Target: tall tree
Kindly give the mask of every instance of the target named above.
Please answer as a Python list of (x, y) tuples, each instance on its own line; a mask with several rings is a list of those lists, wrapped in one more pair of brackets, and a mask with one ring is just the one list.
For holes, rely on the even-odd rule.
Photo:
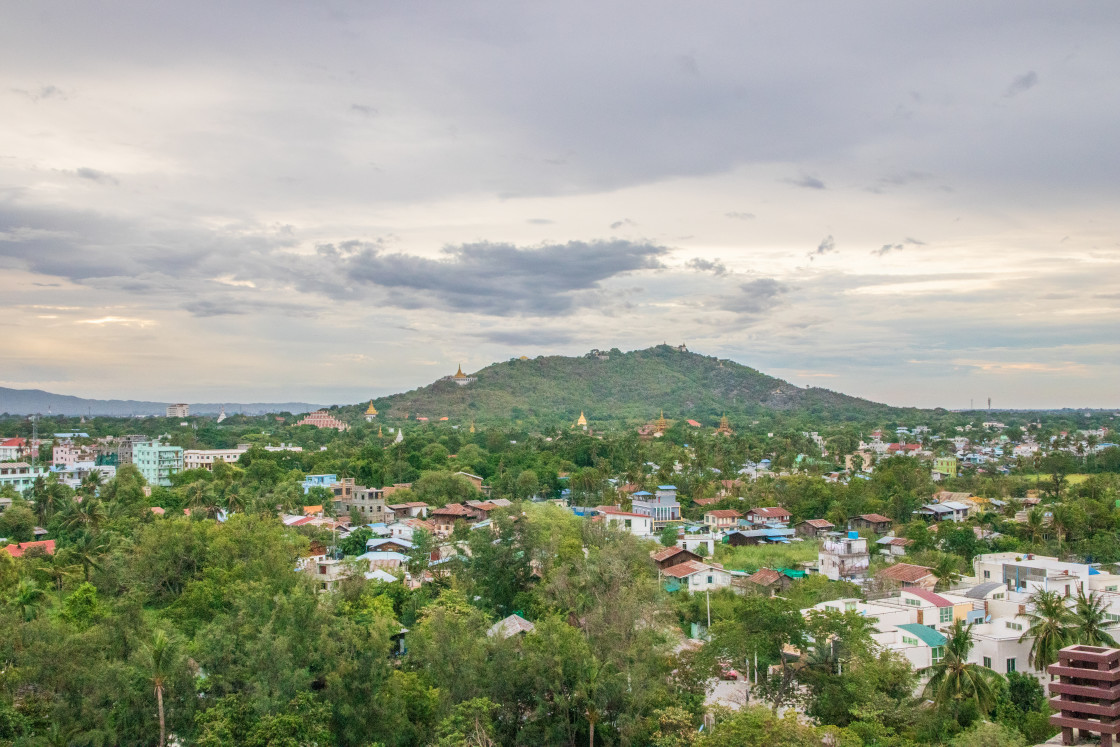
[(1075, 606), (1072, 611), (1072, 620), (1071, 637), (1077, 644), (1096, 646), (1115, 647), (1117, 643), (1114, 637), (1104, 629), (1109, 622), (1107, 610), (1109, 605), (1100, 595), (1091, 591), (1087, 596), (1079, 585)]
[(930, 678), (923, 692), (939, 705), (957, 707), (967, 702), (973, 703), (982, 714), (987, 714), (995, 704), (997, 692), (995, 681), (998, 675), (987, 668), (967, 661), (974, 644), (972, 637), (972, 626), (958, 619), (950, 627), (943, 657), (938, 662), (929, 668)]
[(172, 638), (163, 629), (157, 629), (153, 635), (150, 643), (145, 649), (145, 654), (152, 684), (156, 697), (160, 732), (158, 746), (162, 747), (166, 746), (166, 721), (164, 705), (164, 693), (167, 682), (178, 662), (176, 645)]
[(1070, 635), (1070, 628), (1073, 622), (1072, 615), (1064, 600), (1057, 592), (1041, 590), (1031, 596), (1028, 610), (1025, 615), (1029, 622), (1029, 626), (1019, 638), (1020, 643), (1033, 638), (1029, 660), (1030, 664), (1040, 671), (1056, 661), (1058, 651), (1069, 643)]

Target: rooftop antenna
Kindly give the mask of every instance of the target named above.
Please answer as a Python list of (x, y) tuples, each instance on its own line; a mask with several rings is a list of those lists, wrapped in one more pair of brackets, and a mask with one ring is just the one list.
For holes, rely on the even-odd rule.
[(991, 399), (989, 396), (987, 401), (988, 405), (988, 410), (990, 414), (991, 411)]

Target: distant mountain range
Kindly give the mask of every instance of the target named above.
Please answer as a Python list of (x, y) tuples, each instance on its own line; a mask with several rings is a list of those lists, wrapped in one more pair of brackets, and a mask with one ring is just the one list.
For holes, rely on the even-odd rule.
[[(668, 418), (694, 418), (709, 424), (725, 414), (739, 421), (804, 416), (809, 422), (888, 420), (929, 411), (893, 407), (819, 388), (803, 388), (727, 359), (696, 354), (679, 347), (663, 345), (624, 353), (618, 350), (596, 351), (580, 357), (546, 356), (495, 363), (469, 375), (476, 380), (462, 386), (447, 378), (411, 391), (373, 400), (376, 408), (388, 419), (427, 417), (433, 422), (443, 417), (459, 421), (574, 421), (582, 410), (591, 421), (636, 421), (656, 418), (662, 409)], [(343, 418), (357, 420), (368, 403), (340, 408)]]
[[(89, 399), (52, 393), (40, 390), (28, 390), (0, 387), (0, 414), (25, 415), (40, 413), (45, 415), (49, 412), (58, 415), (84, 415), (121, 417), (136, 416), (164, 416), (169, 403), (146, 401)], [(217, 414), (223, 406), (227, 414), (243, 413), (252, 415), (279, 412), (301, 413), (319, 409), (321, 405), (295, 402), (287, 403), (190, 403), (191, 415)]]

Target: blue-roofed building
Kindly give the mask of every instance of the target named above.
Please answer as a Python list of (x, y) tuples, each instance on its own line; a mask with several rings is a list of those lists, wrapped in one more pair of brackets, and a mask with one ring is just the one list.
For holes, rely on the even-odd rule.
[(328, 489), (334, 484), (339, 482), (338, 478), (336, 474), (322, 474), (318, 475), (307, 475), (301, 484), (304, 494), (307, 494), (312, 487), (322, 487)]

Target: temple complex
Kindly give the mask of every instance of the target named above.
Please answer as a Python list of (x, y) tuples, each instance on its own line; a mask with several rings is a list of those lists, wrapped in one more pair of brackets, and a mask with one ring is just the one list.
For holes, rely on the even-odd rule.
[(463, 372), (460, 364), (455, 374), (445, 377), (444, 380), (449, 380), (460, 386), (464, 386), (476, 381), (478, 379), (472, 376), (468, 376)]
[(580, 415), (576, 422), (574, 427), (579, 427), (586, 431), (588, 427), (588, 422), (582, 409)]
[(714, 434), (721, 434), (726, 436), (730, 436), (734, 433), (731, 428), (727, 417), (724, 414), (721, 418), (720, 423)]

